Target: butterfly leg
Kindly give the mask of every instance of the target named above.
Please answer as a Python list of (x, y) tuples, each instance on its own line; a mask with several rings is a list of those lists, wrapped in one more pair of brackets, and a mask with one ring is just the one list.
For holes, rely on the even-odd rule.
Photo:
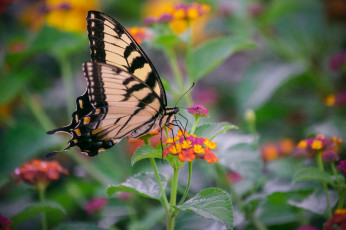
[(188, 119), (180, 113), (178, 113), (181, 117), (185, 119), (186, 123), (184, 129), (185, 127), (185, 131), (187, 129), (188, 121)]

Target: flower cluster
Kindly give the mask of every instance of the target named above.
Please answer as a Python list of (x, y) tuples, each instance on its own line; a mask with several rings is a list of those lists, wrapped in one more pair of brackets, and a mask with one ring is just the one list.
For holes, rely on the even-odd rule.
[(75, 32), (83, 32), (85, 29), (85, 16), (90, 9), (94, 9), (95, 10), (99, 9), (99, 0), (94, 0), (86, 1), (86, 2), (75, 0), (48, 0), (44, 1), (37, 1), (37, 3), (29, 5), (20, 16), (23, 23), (29, 25), (31, 29), (36, 30), (40, 29), (45, 22), (50, 26), (57, 28), (64, 31)]
[(177, 156), (181, 162), (187, 161), (191, 161), (198, 158), (206, 160), (209, 164), (218, 162), (218, 158), (211, 151), (212, 149), (216, 149), (216, 143), (211, 141), (207, 138), (198, 137), (195, 135), (189, 135), (185, 130), (184, 134), (180, 129), (178, 132), (178, 136), (173, 138), (169, 138), (166, 142), (166, 146), (163, 153), (163, 157), (167, 156), (170, 154)]
[(261, 145), (261, 155), (263, 160), (266, 161), (272, 161), (285, 156), (289, 154), (293, 151), (294, 147), (294, 142), (293, 140), (288, 138), (285, 138), (277, 142), (271, 142)]
[(108, 203), (108, 200), (105, 198), (95, 198), (87, 202), (84, 208), (89, 214), (92, 214), (98, 212), (104, 208)]
[(323, 230), (327, 230), (342, 229), (346, 229), (346, 209), (336, 209), (332, 217), (326, 222), (323, 228)]
[(147, 28), (143, 27), (134, 27), (130, 28), (127, 28), (127, 30), (136, 41), (139, 45), (140, 44), (142, 43), (144, 39), (151, 39), (152, 37), (152, 36), (149, 32)]
[(336, 161), (339, 159), (339, 155), (340, 149), (339, 145), (342, 141), (342, 139), (337, 139), (336, 137), (328, 138), (327, 138), (322, 135), (317, 135), (316, 137), (302, 140), (298, 143), (297, 148), (295, 155), (299, 155), (297, 156), (303, 155), (312, 156), (317, 153), (321, 151), (324, 162), (325, 161)]
[(68, 170), (63, 168), (57, 161), (53, 161), (47, 162), (49, 161), (32, 160), (31, 162), (27, 162), (19, 168), (15, 169), (15, 172), (14, 172), (16, 179), (17, 182), (22, 181), (28, 184), (32, 185), (36, 185), (39, 183), (44, 183), (46, 184), (53, 180), (58, 180), (61, 174), (68, 174)]
[(197, 104), (192, 106), (188, 108), (187, 107), (188, 112), (195, 116), (201, 117), (205, 117), (209, 115), (209, 110), (208, 110), (202, 105)]
[(144, 25), (160, 24), (165, 23), (170, 23), (171, 28), (177, 33), (182, 33), (186, 30), (187, 26), (186, 21), (196, 19), (203, 16), (205, 13), (209, 12), (210, 8), (208, 5), (195, 3), (185, 4), (176, 4), (169, 7), (161, 14), (157, 17), (150, 16), (144, 19)]

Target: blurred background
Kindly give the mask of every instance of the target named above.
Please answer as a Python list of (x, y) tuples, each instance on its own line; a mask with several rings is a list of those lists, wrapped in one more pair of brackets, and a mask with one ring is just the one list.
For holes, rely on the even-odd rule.
[[(217, 139), (220, 165), (206, 169), (204, 164), (196, 164), (191, 187), (192, 194), (206, 187), (223, 186), (218, 177), (218, 170), (225, 172), (229, 183), (238, 183), (237, 192), (245, 196), (250, 192), (257, 192), (270, 182), (275, 187), (289, 182), (295, 168), (302, 165), (305, 160), (294, 158), (295, 146), (299, 141), (314, 134), (346, 139), (346, 0), (306, 0), (302, 1), (282, 0), (208, 0), (195, 2), (208, 6), (208, 12), (191, 23), (188, 34), (193, 47), (198, 47), (211, 40), (221, 36), (233, 38), (239, 36), (252, 42), (252, 46), (222, 57), (212, 70), (199, 78), (191, 93), (193, 103), (201, 104), (210, 110), (210, 117), (202, 122), (214, 122), (227, 121), (238, 126), (239, 130), (228, 133)], [(83, 62), (90, 61), (89, 46), (86, 30), (86, 14), (88, 10), (96, 10), (104, 12), (116, 19), (126, 28), (146, 27), (145, 19), (149, 16), (157, 17), (173, 4), (180, 1), (140, 0), (91, 0), (87, 1), (67, 0), (1, 0), (0, 5), (0, 208), (0, 214), (9, 218), (37, 199), (37, 195), (30, 186), (15, 182), (11, 174), (24, 163), (35, 158), (43, 160), (46, 153), (64, 148), (69, 136), (61, 134), (52, 136), (46, 135), (46, 131), (68, 124), (75, 109), (75, 99), (84, 92), (86, 85), (81, 66)], [(49, 226), (58, 228), (59, 224), (70, 222), (90, 222), (101, 228), (138, 229), (140, 223), (148, 229), (162, 229), (164, 217), (158, 202), (123, 193), (108, 199), (106, 193), (107, 184), (118, 184), (137, 172), (150, 171), (150, 165), (142, 161), (132, 167), (130, 162), (132, 154), (141, 143), (124, 141), (94, 158), (83, 157), (76, 148), (53, 157), (71, 173), (48, 186), (47, 197), (61, 204), (68, 214), (53, 211), (48, 214)], [(287, 195), (268, 198), (261, 206), (260, 219), (271, 229), (294, 229), (301, 225), (303, 219), (310, 219), (320, 227), (324, 220), (313, 212), (303, 214), (300, 208), (287, 204)], [(176, 103), (178, 87), (167, 59), (162, 50), (153, 40), (156, 31), (148, 28), (141, 45), (157, 69), (165, 85), (170, 107)], [(188, 86), (193, 81), (186, 63), (187, 47), (185, 43), (187, 34), (172, 25), (173, 30), (181, 40), (175, 47), (178, 65)], [(202, 221), (191, 214), (177, 218), (177, 229), (198, 229), (202, 226), (210, 226), (204, 229), (222, 229), (219, 225), (206, 220)], [(107, 201), (102, 209), (95, 212), (88, 212), (85, 207), (88, 201), (97, 198)], [(240, 213), (236, 211), (235, 224), (240, 229), (253, 229)], [(40, 223), (39, 217), (34, 217), (15, 229), (35, 229)], [(169, 164), (160, 164), (160, 171), (169, 172)], [(179, 106), (186, 106), (183, 100)], [(182, 177), (181, 184), (187, 183)], [(151, 224), (143, 225), (148, 220)]]

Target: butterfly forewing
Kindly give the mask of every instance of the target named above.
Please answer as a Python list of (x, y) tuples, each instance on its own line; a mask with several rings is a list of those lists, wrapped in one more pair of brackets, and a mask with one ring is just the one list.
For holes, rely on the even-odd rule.
[(160, 79), (153, 65), (146, 55), (135, 41), (124, 28), (123, 26), (107, 15), (94, 11), (89, 11), (87, 18), (87, 22), (88, 34), (91, 52), (92, 61), (97, 62), (106, 63), (127, 71), (147, 84), (161, 99), (163, 103), (163, 107), (167, 105), (166, 96)]

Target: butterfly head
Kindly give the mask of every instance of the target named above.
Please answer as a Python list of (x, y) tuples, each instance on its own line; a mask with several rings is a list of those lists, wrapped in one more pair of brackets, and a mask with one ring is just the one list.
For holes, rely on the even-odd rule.
[(166, 124), (171, 124), (173, 120), (175, 115), (179, 112), (179, 108), (177, 107), (173, 107), (171, 108), (166, 108), (165, 113), (166, 120)]

